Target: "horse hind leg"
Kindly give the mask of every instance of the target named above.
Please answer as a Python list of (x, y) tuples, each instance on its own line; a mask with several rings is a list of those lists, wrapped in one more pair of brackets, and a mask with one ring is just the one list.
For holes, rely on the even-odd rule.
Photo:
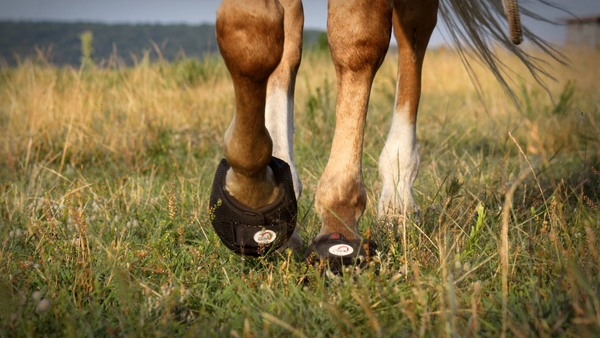
[[(292, 176), (295, 194), (298, 201), (302, 191), (302, 185), (295, 166), (293, 154), (293, 138), (294, 126), (293, 122), (294, 110), (294, 96), (296, 76), (301, 62), (304, 15), (301, 0), (278, 0), (284, 9), (284, 31), (285, 37), (282, 59), (268, 80), (265, 118), (266, 126), (273, 141), (273, 155), (289, 164)], [(298, 253), (302, 248), (302, 241), (296, 228), (287, 245), (281, 249), (288, 247)]]
[(379, 159), (379, 171), (382, 182), (382, 191), (378, 207), (378, 217), (390, 221), (401, 218), (412, 212), (418, 212), (412, 193), (412, 188), (417, 175), (420, 164), (420, 157), (416, 140), (416, 123), (418, 107), (421, 93), (421, 78), (423, 61), (428, 43), (432, 32), (436, 24), (437, 16), (438, 0), (409, 1), (394, 0), (393, 21), (394, 33), (398, 43), (399, 60), (395, 103), (391, 129)]
[(265, 124), (265, 107), (268, 79), (280, 63), (284, 48), (284, 11), (277, 0), (223, 0), (217, 12), (216, 28), (218, 45), (226, 65), (231, 75), (235, 91), (236, 112), (225, 134), (224, 147), (224, 155), (231, 168), (227, 173), (225, 186), (229, 193), (241, 203), (252, 208), (257, 208), (273, 203), (279, 195), (273, 172), (269, 166), (272, 155), (273, 143)]
[(303, 9), (301, 0), (278, 0), (284, 9), (284, 23), (285, 39), (283, 53), (280, 63), (270, 76), (267, 89), (266, 110), (266, 126), (273, 141), (273, 156), (281, 159), (290, 165), (296, 198), (300, 197), (302, 186), (295, 166), (293, 154), (293, 138), (294, 126), (293, 122), (294, 110), (294, 95), (296, 78), (301, 59), (302, 49), (303, 24), (304, 20)]

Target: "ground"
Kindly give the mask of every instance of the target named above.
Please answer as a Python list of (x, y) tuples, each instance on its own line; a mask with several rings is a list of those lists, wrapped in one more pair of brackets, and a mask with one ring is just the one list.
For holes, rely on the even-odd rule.
[[(458, 56), (442, 48), (427, 53), (418, 128), (422, 166), (415, 187), (415, 198), (421, 209), (421, 224), (410, 221), (388, 228), (377, 222), (376, 211), (380, 189), (376, 164), (391, 122), (397, 57), (389, 54), (374, 82), (367, 124), (363, 165), (369, 203), (359, 228), (378, 243), (380, 250), (366, 269), (349, 268), (339, 277), (304, 267), (289, 251), (259, 259), (242, 258), (226, 250), (210, 226), (209, 195), (213, 174), (222, 155), (223, 134), (233, 114), (233, 87), (223, 62), (215, 57), (166, 63), (139, 62), (135, 67), (121, 69), (114, 63), (82, 69), (58, 68), (41, 60), (28, 60), (17, 67), (0, 69), (0, 336), (94, 336), (205, 335), (242, 337), (287, 335), (308, 336), (497, 336), (505, 332), (513, 336), (589, 336), (600, 335), (600, 80), (599, 52), (570, 52), (572, 69), (550, 61), (545, 67), (557, 81), (547, 80), (547, 92), (514, 59), (500, 50), (500, 59), (513, 69), (511, 85), (521, 106), (514, 104), (490, 74), (473, 62), (482, 89), (478, 95)], [(305, 246), (321, 226), (313, 205), (316, 186), (327, 160), (335, 121), (335, 72), (328, 53), (309, 51), (304, 54), (296, 88), (295, 158), (304, 190), (299, 202), (299, 227)]]

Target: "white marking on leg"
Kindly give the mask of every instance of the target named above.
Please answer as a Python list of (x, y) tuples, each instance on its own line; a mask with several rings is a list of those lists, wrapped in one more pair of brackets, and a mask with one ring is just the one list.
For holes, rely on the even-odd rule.
[(298, 176), (293, 157), (293, 134), (294, 130), (293, 117), (293, 95), (288, 94), (287, 90), (275, 88), (268, 93), (266, 104), (265, 121), (265, 125), (269, 132), (273, 142), (273, 156), (280, 158), (290, 165), (295, 193), (297, 199), (299, 198), (302, 190), (302, 186)]
[(410, 105), (408, 101), (403, 107), (394, 112), (391, 129), (382, 152), (379, 159), (379, 171), (382, 182), (382, 192), (378, 207), (378, 214), (379, 218), (395, 215), (401, 215), (405, 212), (415, 209), (415, 205), (412, 193), (413, 184), (417, 176), (420, 164), (419, 147), (416, 141), (416, 125), (409, 120), (410, 112)]

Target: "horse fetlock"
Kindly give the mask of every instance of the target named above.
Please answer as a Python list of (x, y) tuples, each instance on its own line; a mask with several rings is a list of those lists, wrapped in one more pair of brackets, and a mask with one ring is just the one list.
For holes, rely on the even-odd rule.
[(225, 187), (229, 194), (241, 203), (255, 209), (274, 203), (280, 194), (280, 190), (276, 183), (272, 169), (267, 166), (263, 171), (254, 176), (247, 176), (235, 172), (233, 168), (227, 172)]
[(418, 146), (415, 142), (413, 147), (397, 148), (391, 150), (386, 146), (381, 155), (379, 161), (379, 171), (382, 182), (382, 191), (378, 207), (378, 215), (379, 219), (404, 217), (417, 211), (417, 207), (412, 194), (413, 185), (417, 177), (420, 164), (420, 156), (418, 150)]
[(329, 176), (324, 174), (318, 185), (315, 204), (317, 212), (321, 217), (323, 223), (320, 234), (325, 234), (337, 232), (342, 233), (346, 238), (353, 239), (360, 238), (358, 231), (357, 224), (364, 211), (366, 204), (366, 191), (360, 175), (356, 177), (343, 177), (344, 175)]

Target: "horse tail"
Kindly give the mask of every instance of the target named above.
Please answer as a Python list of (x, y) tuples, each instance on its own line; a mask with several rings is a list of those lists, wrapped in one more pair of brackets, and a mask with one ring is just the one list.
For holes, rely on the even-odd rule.
[[(552, 21), (539, 15), (514, 1), (506, 3), (502, 0), (440, 0), (440, 16), (449, 35), (447, 39), (453, 44), (465, 67), (476, 89), (479, 98), (483, 101), (481, 86), (469, 61), (473, 59), (478, 60), (490, 70), (511, 99), (518, 105), (519, 99), (508, 83), (511, 78), (508, 74), (509, 69), (495, 54), (493, 50), (495, 45), (499, 45), (518, 57), (536, 81), (547, 91), (544, 79), (556, 80), (553, 76), (543, 68), (548, 63), (541, 59), (516, 46), (525, 37), (533, 46), (563, 65), (567, 65), (568, 59), (555, 47), (526, 28), (520, 25), (519, 10), (522, 14), (532, 18), (548, 22)], [(565, 9), (545, 0), (537, 0), (543, 4), (567, 12)], [(510, 32), (510, 36), (506, 34), (507, 18)]]

